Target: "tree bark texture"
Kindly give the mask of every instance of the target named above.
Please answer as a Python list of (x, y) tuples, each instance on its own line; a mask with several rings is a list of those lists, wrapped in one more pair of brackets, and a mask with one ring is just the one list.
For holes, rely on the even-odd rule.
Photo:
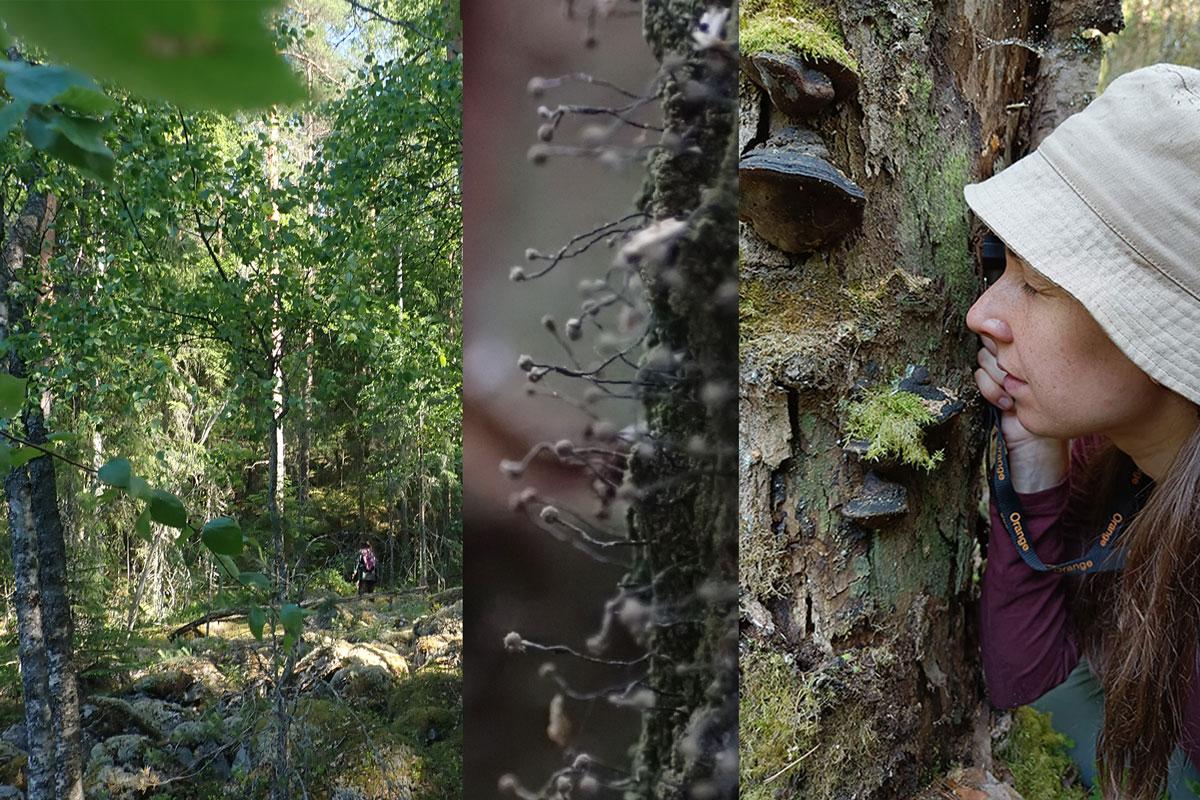
[[(55, 738), (56, 769), (55, 773), (56, 795), (59, 800), (79, 800), (83, 799), (81, 733), (78, 683), (73, 650), (73, 616), (68, 592), (67, 557), (63, 524), (59, 512), (54, 462), (50, 456), (41, 456), (28, 463), (31, 510), (35, 525), (38, 548), (38, 564), (48, 665), (48, 684), (51, 700)], [(44, 445), (49, 441), (42, 409), (35, 406), (26, 411), (24, 418), (26, 434), (32, 442)]]
[[(990, 726), (978, 661), (976, 618), (982, 448), (987, 424), (972, 378), (978, 341), (965, 327), (964, 314), (983, 287), (971, 248), (982, 231), (973, 231), (961, 189), (1012, 162), (1091, 97), (1100, 55), (1099, 40), (1079, 36), (1085, 28), (1120, 26), (1120, 3), (1009, 3), (948, 0), (899, 4), (865, 0), (799, 4), (809, 40), (778, 54), (747, 49), (748, 15), (743, 13), (739, 102), (742, 160), (739, 574), (743, 628), (742, 797), (909, 798), (953, 759), (991, 768), (989, 738), (972, 752), (972, 730)], [(802, 232), (817, 244), (788, 253), (759, 234), (763, 219), (785, 220), (788, 232), (799, 230), (817, 197), (774, 208), (748, 209), (746, 167), (769, 151), (775, 158), (816, 157), (862, 192), (861, 220), (834, 236), (826, 228)], [(946, 413), (921, 433), (929, 453), (941, 449), (945, 460), (931, 472), (893, 460), (869, 461), (845, 432), (849, 412), (872, 392), (900, 381)], [(812, 86), (831, 86), (818, 110), (782, 112), (786, 93), (748, 77), (759, 53), (799, 58)]]
[(29, 477), (25, 469), (10, 471), (5, 480), (13, 563), (15, 578), (14, 603), (17, 611), (18, 631), (18, 651), (20, 660), (27, 740), (26, 792), (29, 800), (49, 800), (54, 797), (55, 771), (55, 752), (49, 686), (49, 665), (38, 582), (38, 568), (36, 534), (31, 508)]
[(737, 636), (734, 583), (737, 559), (736, 518), (736, 302), (736, 58), (727, 49), (694, 50), (692, 37), (709, 5), (695, 0), (649, 0), (644, 6), (644, 33), (656, 57), (663, 65), (664, 80), (660, 89), (666, 142), (677, 136), (684, 146), (660, 150), (651, 160), (641, 205), (653, 221), (686, 220), (688, 227), (664, 262), (641, 269), (654, 317), (649, 344), (683, 357), (673, 376), (645, 390), (644, 403), (650, 433), (661, 445), (632, 459), (632, 478), (642, 492), (632, 509), (632, 529), (640, 542), (630, 585), (647, 599), (658, 623), (651, 628), (648, 687), (654, 692), (656, 707), (646, 712), (633, 766), (640, 798), (737, 797)]
[[(10, 471), (5, 480), (16, 585), (19, 647), (28, 736), (28, 797), (32, 800), (55, 797), (64, 800), (82, 800), (82, 788), (78, 692), (73, 660), (73, 626), (66, 571), (66, 548), (56, 492), (54, 466), (47, 456)], [(54, 196), (31, 190), (19, 215), (7, 229), (0, 269), (0, 339), (7, 342), (11, 333), (19, 329), (28, 315), (21, 299), (9, 296), (12, 282), (19, 279), (31, 285), (37, 277), (36, 270), (46, 266), (53, 247), (52, 222), (57, 206)], [(35, 404), (24, 412), (25, 436), (38, 445), (47, 441), (43, 409)], [(24, 377), (27, 371), (19, 353), (10, 349), (6, 367), (13, 376)]]

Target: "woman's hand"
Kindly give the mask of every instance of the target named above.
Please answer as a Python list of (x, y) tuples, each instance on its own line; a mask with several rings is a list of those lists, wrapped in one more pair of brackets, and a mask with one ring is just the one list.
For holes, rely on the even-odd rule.
[(999, 366), (996, 358), (997, 346), (995, 340), (985, 334), (980, 334), (984, 347), (979, 350), (977, 358), (979, 366), (974, 375), (980, 393), (987, 401), (1001, 410), (1001, 429), (1008, 451), (1009, 467), (1014, 489), (1021, 493), (1031, 493), (1058, 485), (1065, 479), (1068, 467), (1069, 442), (1033, 434), (1024, 427), (1016, 415), (1014, 399), (1004, 391), (1003, 382), (1006, 374)]

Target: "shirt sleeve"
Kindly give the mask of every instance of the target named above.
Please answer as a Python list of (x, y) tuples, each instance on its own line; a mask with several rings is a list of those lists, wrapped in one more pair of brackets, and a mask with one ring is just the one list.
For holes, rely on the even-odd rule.
[[(981, 593), (981, 648), (985, 681), (990, 702), (998, 708), (1009, 708), (1029, 703), (1064, 681), (1080, 660), (1079, 648), (1069, 629), (1065, 576), (1056, 573), (1035, 571), (1024, 562), (1002, 522), (993, 496), (989, 503), (990, 527), (987, 561), (984, 570)], [(1031, 494), (1017, 494), (1024, 511), (1022, 522), (1024, 533), (1043, 562), (1056, 564), (1079, 556), (1077, 532), (1067, 529), (1066, 512), (1070, 494), (1070, 477), (1081, 469), (1095, 443), (1080, 440), (1072, 443), (1069, 475), (1059, 485)]]

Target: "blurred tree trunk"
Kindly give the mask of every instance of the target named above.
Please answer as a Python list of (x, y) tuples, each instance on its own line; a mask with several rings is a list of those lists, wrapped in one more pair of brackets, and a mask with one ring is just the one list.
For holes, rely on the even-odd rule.
[(737, 558), (735, 529), (737, 404), (735, 398), (737, 351), (736, 288), (736, 61), (726, 49), (694, 50), (692, 37), (709, 5), (698, 0), (648, 0), (643, 11), (645, 36), (666, 77), (660, 90), (667, 141), (676, 135), (690, 147), (660, 150), (651, 160), (641, 206), (653, 220), (684, 219), (689, 224), (670, 259), (642, 270), (655, 316), (648, 344), (684, 356), (678, 371), (644, 396), (650, 432), (660, 444), (649, 456), (633, 458), (632, 475), (642, 493), (632, 511), (634, 537), (646, 543), (637, 552), (632, 585), (648, 588), (647, 597), (659, 623), (651, 629), (649, 683), (657, 706), (645, 712), (633, 769), (641, 798), (737, 797), (737, 628), (733, 602)]
[[(1087, 29), (1120, 29), (1120, 3), (980, 3), (969, 0), (896, 4), (873, 0), (835, 0), (800, 16), (809, 38), (790, 52), (823, 75), (808, 79), (837, 89), (830, 106), (789, 119), (744, 72), (740, 89), (742, 159), (768, 150), (789, 157), (806, 151), (833, 166), (864, 193), (861, 225), (807, 253), (787, 253), (760, 237), (749, 219), (741, 231), (741, 376), (740, 580), (743, 625), (742, 797), (909, 798), (953, 760), (991, 769), (990, 714), (982, 698), (976, 627), (981, 453), (987, 427), (972, 379), (978, 341), (965, 327), (964, 314), (982, 288), (962, 189), (1021, 157), (1067, 115), (1083, 108), (1095, 90), (1101, 40), (1079, 35)], [(844, 432), (851, 405), (906, 373), (905, 385), (943, 409), (945, 420), (925, 428), (924, 445), (944, 452), (944, 461), (930, 472), (898, 462), (867, 462)], [(753, 57), (747, 34), (764, 2), (743, 9), (742, 59)], [(803, 219), (804, 203), (780, 211), (789, 219)], [(743, 219), (749, 217), (743, 176)]]

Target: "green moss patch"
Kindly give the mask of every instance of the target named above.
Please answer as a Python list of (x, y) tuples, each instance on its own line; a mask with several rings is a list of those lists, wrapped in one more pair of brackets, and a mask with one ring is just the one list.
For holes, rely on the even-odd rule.
[(761, 52), (794, 53), (809, 59), (835, 62), (853, 71), (858, 72), (858, 64), (848, 51), (837, 21), (832, 11), (801, 0), (758, 0), (742, 4), (739, 39), (742, 52), (748, 54)]
[(739, 584), (755, 598), (765, 598), (785, 593), (788, 574), (787, 565), (787, 545), (770, 525), (742, 525), (739, 538)]
[(896, 149), (905, 155), (899, 166), (899, 178), (905, 195), (898, 230), (902, 261), (910, 270), (936, 274), (942, 280), (958, 314), (963, 315), (974, 300), (978, 289), (973, 260), (968, 249), (969, 227), (967, 208), (962, 191), (963, 186), (974, 181), (974, 160), (964, 128), (948, 132), (939, 122), (936, 110), (933, 79), (926, 68), (914, 63), (907, 67), (901, 77), (899, 90), (906, 113), (897, 115), (893, 137), (904, 144)]
[(789, 782), (774, 776), (804, 754), (804, 747), (818, 732), (819, 707), (809, 685), (801, 679), (792, 665), (777, 653), (753, 650), (741, 656), (742, 674), (739, 723), (740, 739), (740, 780), (741, 796), (747, 800), (768, 800), (775, 796), (772, 788), (785, 788)]
[(880, 740), (875, 728), (876, 715), (869, 709), (885, 697), (880, 676), (895, 672), (895, 659), (881, 647), (844, 653), (807, 672), (798, 671), (786, 655), (755, 647), (741, 653), (740, 732), (740, 796), (746, 800), (790, 800), (799, 796), (811, 800), (828, 800), (847, 796), (848, 788), (863, 777), (864, 765), (876, 765), (886, 760), (883, 750), (890, 745)]
[(1046, 800), (1087, 800), (1088, 792), (1076, 783), (1064, 783), (1064, 777), (1075, 774), (1075, 768), (1068, 753), (1073, 744), (1070, 739), (1051, 727), (1051, 715), (1026, 706), (1013, 711), (1013, 728), (1008, 737), (998, 750), (997, 755), (1012, 772), (1016, 789), (1024, 797)]
[(939, 450), (931, 454), (923, 442), (923, 428), (935, 419), (935, 415), (917, 395), (887, 385), (871, 389), (862, 400), (847, 404), (845, 431), (850, 438), (868, 440), (870, 445), (864, 457), (868, 460), (890, 458), (931, 471), (942, 461), (945, 451)]

